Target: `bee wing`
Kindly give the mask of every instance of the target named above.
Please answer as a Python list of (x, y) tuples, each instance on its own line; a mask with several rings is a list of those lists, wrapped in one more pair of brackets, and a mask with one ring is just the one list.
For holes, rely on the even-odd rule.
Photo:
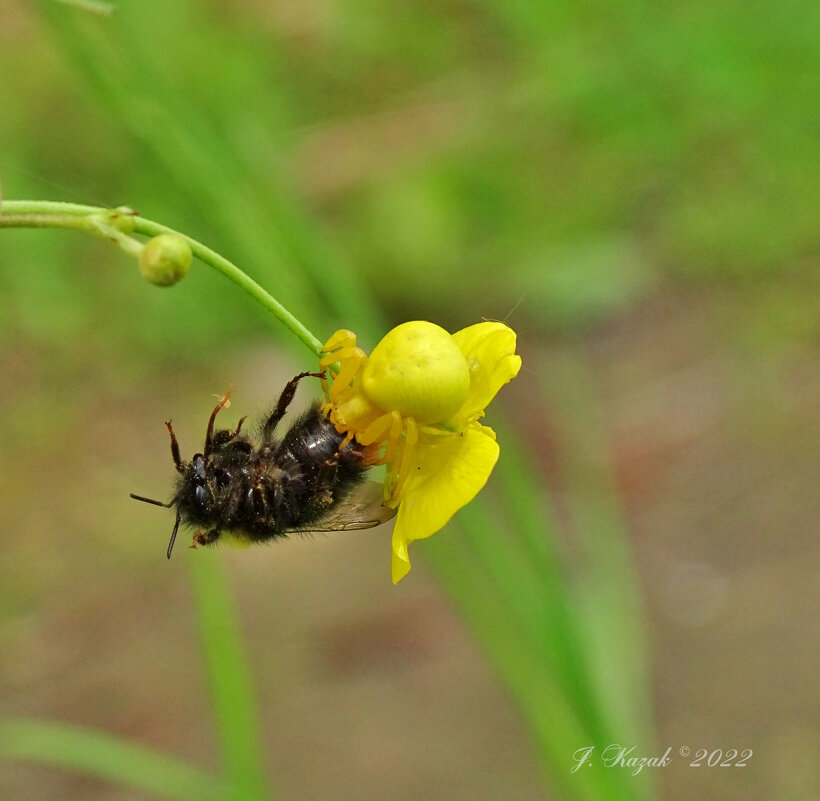
[(321, 532), (359, 530), (377, 526), (394, 518), (397, 510), (384, 505), (384, 492), (383, 485), (372, 481), (368, 481), (355, 488), (347, 498), (337, 504), (324, 517), (312, 524), (289, 530), (295, 532)]

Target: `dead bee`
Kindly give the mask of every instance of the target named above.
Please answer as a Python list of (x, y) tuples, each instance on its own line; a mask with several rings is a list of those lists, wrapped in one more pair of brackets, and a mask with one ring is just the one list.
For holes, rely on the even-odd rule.
[(246, 417), (241, 419), (235, 430), (214, 430), (216, 416), (228, 401), (230, 392), (217, 404), (209, 419), (203, 451), (184, 463), (171, 423), (166, 423), (171, 439), (171, 453), (179, 475), (173, 499), (167, 503), (132, 494), (133, 499), (168, 508), (176, 507), (176, 519), (166, 554), (170, 558), (180, 523), (196, 528), (192, 546), (212, 544), (227, 534), (245, 543), (259, 543), (286, 537), (289, 533), (353, 530), (373, 527), (394, 517), (395, 510), (383, 505), (383, 485), (364, 479), (365, 472), (379, 459), (374, 449), (351, 440), (342, 447), (346, 435), (338, 433), (316, 404), (299, 417), (280, 441), (273, 435), (293, 398), (298, 382), (306, 376), (323, 377), (321, 373), (300, 373), (286, 385), (275, 408), (261, 428), (260, 445), (240, 433)]

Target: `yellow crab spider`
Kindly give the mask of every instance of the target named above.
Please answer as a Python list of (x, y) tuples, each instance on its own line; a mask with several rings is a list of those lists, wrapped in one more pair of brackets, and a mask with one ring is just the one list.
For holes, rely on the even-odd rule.
[(396, 504), (400, 489), (412, 466), (413, 456), (418, 439), (418, 427), (413, 417), (405, 417), (397, 410), (383, 411), (375, 406), (363, 390), (363, 374), (369, 358), (358, 346), (356, 335), (349, 330), (340, 330), (329, 339), (323, 350), (324, 355), (320, 360), (320, 367), (329, 371), (333, 379), (329, 389), (325, 381), (326, 402), (323, 410), (340, 433), (347, 433), (343, 446), (354, 437), (362, 446), (380, 442), (386, 442), (383, 457), (375, 463), (392, 465), (387, 495), (387, 501)]
[(398, 326), (386, 334), (369, 356), (357, 344), (356, 334), (347, 330), (338, 331), (326, 342), (319, 365), (330, 374), (331, 383), (324, 381), (325, 401), (323, 411), (339, 432), (346, 434), (345, 444), (355, 437), (361, 445), (384, 444), (380, 462), (386, 464), (385, 498), (388, 505), (398, 509), (392, 540), (392, 577), (396, 583), (411, 569), (407, 545), (435, 533), (484, 486), (500, 453), (493, 430), (477, 422), (500, 387), (516, 375), (522, 360), (515, 354), (516, 334), (501, 322), (483, 322), (452, 334), (432, 323), (417, 320)]

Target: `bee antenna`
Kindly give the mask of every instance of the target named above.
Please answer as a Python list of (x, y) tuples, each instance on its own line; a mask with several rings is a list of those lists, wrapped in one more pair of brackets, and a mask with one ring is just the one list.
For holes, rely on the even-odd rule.
[(136, 500), (165, 508), (171, 508), (173, 505), (173, 501), (168, 503), (164, 503), (160, 501), (148, 498), (131, 493), (130, 492), (130, 497)]
[(167, 558), (170, 560), (173, 548), (178, 530), (180, 523), (180, 515), (179, 511), (177, 511), (175, 523), (172, 532), (167, 551)]

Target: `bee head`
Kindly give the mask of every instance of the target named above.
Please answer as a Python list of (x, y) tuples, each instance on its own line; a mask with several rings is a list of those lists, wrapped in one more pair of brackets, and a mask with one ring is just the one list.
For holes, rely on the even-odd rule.
[(213, 512), (214, 495), (209, 480), (210, 458), (198, 452), (187, 465), (180, 459), (175, 459), (180, 476), (176, 493), (173, 499), (168, 504), (131, 493), (131, 497), (137, 500), (166, 508), (176, 507), (176, 517), (167, 551), (167, 557), (170, 559), (177, 533), (182, 519), (199, 524), (207, 524)]
[(195, 522), (204, 524), (208, 522), (209, 515), (213, 505), (214, 495), (209, 480), (210, 459), (203, 454), (196, 453), (183, 474), (176, 497), (175, 502), (185, 515)]

